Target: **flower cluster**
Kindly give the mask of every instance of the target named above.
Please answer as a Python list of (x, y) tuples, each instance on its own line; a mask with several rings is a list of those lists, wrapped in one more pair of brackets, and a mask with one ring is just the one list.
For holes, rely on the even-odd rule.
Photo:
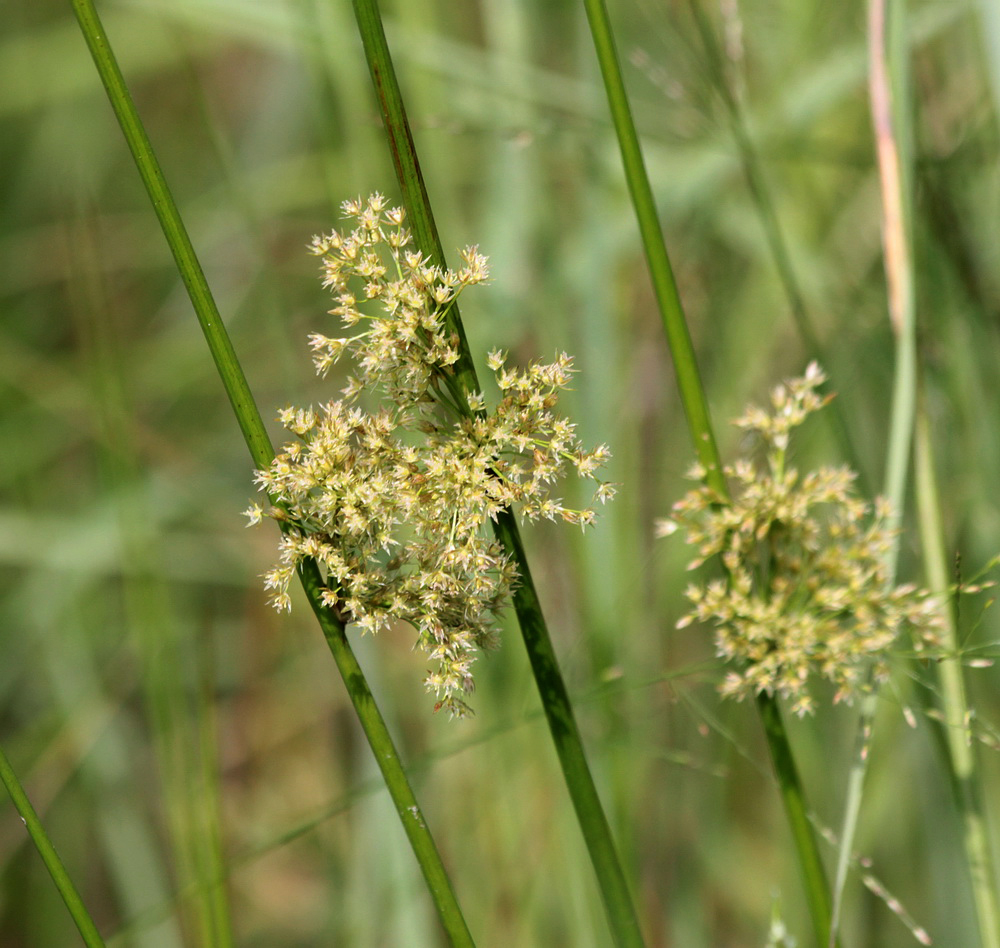
[[(887, 525), (889, 511), (884, 500), (868, 506), (851, 492), (855, 475), (846, 468), (824, 468), (804, 474), (786, 465), (790, 432), (829, 401), (816, 391), (826, 378), (814, 362), (803, 376), (773, 390), (770, 411), (752, 406), (735, 425), (760, 437), (766, 449), (766, 463), (761, 470), (745, 459), (726, 469), (734, 497), (725, 500), (706, 485), (693, 490), (673, 507), (673, 518), (659, 522), (658, 529), (663, 536), (682, 526), (697, 551), (691, 570), (718, 556), (725, 576), (689, 586), (685, 593), (693, 606), (677, 627), (696, 621), (714, 623), (718, 654), (732, 663), (721, 692), (740, 698), (765, 692), (787, 698), (800, 716), (814, 710), (814, 700), (808, 688), (810, 676), (824, 677), (836, 686), (835, 700), (848, 701), (888, 675), (889, 650), (905, 628), (912, 632), (913, 647), (920, 652), (939, 645), (941, 631), (938, 606), (926, 591), (910, 586), (890, 586), (886, 560), (894, 537)], [(696, 469), (691, 475), (700, 480), (704, 473)]]
[[(517, 572), (503, 548), (484, 531), (504, 508), (517, 504), (525, 517), (559, 519), (586, 526), (595, 511), (566, 508), (551, 490), (568, 469), (596, 482), (599, 501), (612, 497), (613, 487), (597, 480), (594, 473), (610, 455), (606, 446), (584, 451), (570, 422), (554, 413), (558, 395), (572, 377), (572, 360), (563, 353), (552, 364), (532, 364), (525, 370), (508, 369), (503, 353), (491, 352), (488, 361), (502, 393), (498, 406), (488, 414), (483, 394), (455, 392), (453, 367), (459, 357), (458, 338), (446, 328), (449, 309), (464, 289), (488, 279), (486, 260), (474, 247), (462, 251), (464, 266), (456, 272), (429, 264), (412, 246), (401, 209), (388, 207), (380, 194), (342, 205), (355, 229), (317, 237), (311, 245), (338, 303), (333, 312), (349, 327), (364, 323), (364, 330), (344, 339), (315, 334), (309, 338), (318, 372), (325, 373), (347, 351), (357, 367), (340, 399), (313, 409), (286, 408), (279, 418), (296, 439), (255, 480), (276, 506), (266, 511), (256, 504), (247, 513), (253, 523), (267, 515), (286, 522), (277, 564), (264, 579), (277, 609), (290, 609), (288, 587), (298, 565), (307, 558), (317, 561), (325, 576), (324, 602), (341, 617), (373, 633), (400, 619), (414, 627), (418, 644), (437, 665), (424, 682), (437, 696), (437, 706), (459, 716), (470, 711), (463, 697), (474, 689), (471, 667), (477, 651), (496, 646), (495, 618), (510, 599)], [(363, 392), (377, 399), (377, 410), (367, 413), (358, 403)]]

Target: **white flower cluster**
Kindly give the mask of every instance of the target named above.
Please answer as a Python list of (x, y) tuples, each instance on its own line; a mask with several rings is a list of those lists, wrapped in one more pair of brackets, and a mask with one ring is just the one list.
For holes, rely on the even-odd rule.
[[(484, 531), (501, 510), (517, 503), (523, 516), (589, 524), (595, 512), (568, 508), (552, 495), (553, 484), (570, 470), (595, 481), (601, 502), (613, 496), (613, 486), (596, 480), (595, 472), (610, 455), (605, 445), (585, 452), (568, 420), (553, 413), (559, 392), (571, 378), (571, 359), (563, 353), (551, 364), (533, 364), (524, 371), (506, 368), (504, 354), (492, 351), (488, 359), (502, 393), (499, 405), (488, 414), (482, 394), (455, 392), (453, 367), (459, 356), (458, 339), (445, 328), (448, 311), (464, 288), (488, 279), (486, 259), (473, 247), (462, 252), (464, 266), (456, 272), (431, 265), (411, 247), (402, 209), (389, 208), (378, 193), (366, 200), (345, 202), (342, 210), (356, 225), (348, 235), (335, 232), (314, 239), (311, 252), (321, 257), (325, 284), (332, 289), (338, 304), (333, 311), (349, 327), (364, 323), (365, 330), (343, 339), (314, 334), (309, 338), (317, 368), (323, 374), (347, 351), (357, 367), (340, 399), (313, 409), (286, 408), (280, 420), (297, 438), (255, 480), (277, 506), (266, 511), (256, 504), (247, 513), (253, 523), (265, 515), (286, 521), (278, 564), (265, 576), (276, 608), (290, 609), (288, 585), (301, 561), (314, 558), (326, 576), (323, 600), (343, 619), (373, 633), (400, 619), (413, 625), (419, 645), (437, 665), (424, 682), (437, 695), (437, 707), (459, 716), (470, 711), (464, 699), (474, 688), (471, 667), (477, 651), (495, 647), (495, 618), (509, 600), (517, 574), (504, 549)], [(378, 410), (370, 414), (357, 405), (362, 391), (378, 399)], [(363, 312), (364, 301), (376, 301), (375, 313)]]
[(826, 378), (814, 362), (805, 375), (773, 390), (771, 410), (751, 406), (736, 425), (761, 437), (768, 457), (763, 471), (744, 459), (725, 470), (733, 485), (733, 499), (723, 499), (707, 486), (696, 488), (674, 506), (672, 519), (660, 522), (659, 531), (664, 536), (682, 526), (697, 552), (690, 569), (719, 556), (725, 575), (685, 590), (694, 608), (678, 623), (679, 628), (696, 621), (714, 624), (718, 653), (732, 663), (721, 692), (738, 697), (766, 692), (788, 698), (799, 715), (813, 711), (815, 701), (809, 689), (810, 676), (824, 677), (836, 686), (835, 700), (849, 701), (871, 683), (886, 679), (889, 654), (901, 631), (908, 628), (918, 652), (941, 645), (940, 608), (927, 592), (908, 585), (890, 586), (885, 563), (892, 539), (884, 500), (870, 506), (852, 494), (853, 472), (845, 468), (823, 468), (803, 475), (786, 464), (790, 432), (829, 401), (815, 391)]

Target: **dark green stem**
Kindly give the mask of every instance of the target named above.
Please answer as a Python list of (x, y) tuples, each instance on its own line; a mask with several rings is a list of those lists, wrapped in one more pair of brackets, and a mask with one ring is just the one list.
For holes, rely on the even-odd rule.
[(351, 695), (356, 712), (392, 798), (394, 806), (415, 854), (444, 926), (454, 946), (474, 946), (473, 941), (458, 905), (448, 877), (413, 791), (400, 765), (398, 753), (346, 636), (344, 626), (329, 609), (322, 605), (321, 592), (325, 584), (315, 561), (308, 560), (299, 567), (299, 576), (339, 671)]
[(705, 471), (706, 483), (724, 497), (728, 493), (712, 428), (709, 411), (691, 338), (664, 240), (638, 136), (631, 113), (606, 7), (603, 0), (583, 0), (586, 10), (623, 162), (627, 186), (631, 197), (654, 290), (674, 364), (677, 381), (696, 455)]
[(831, 929), (832, 913), (828, 882), (816, 843), (814, 831), (809, 818), (809, 811), (777, 701), (773, 696), (763, 693), (755, 699), (766, 737), (783, 804), (799, 857), (799, 864), (817, 945), (823, 948), (828, 944)]
[(496, 535), (518, 565), (520, 579), (514, 594), (514, 606), (548, 723), (568, 788), (598, 879), (615, 942), (618, 946), (640, 946), (644, 944), (639, 924), (607, 819), (593, 781), (572, 707), (527, 563), (515, 518), (508, 510), (500, 514), (495, 527)]
[[(495, 526), (496, 535), (518, 568), (519, 584), (514, 596), (515, 610), (570, 796), (595, 870), (615, 945), (636, 948), (643, 944), (640, 926), (607, 820), (588, 765), (573, 710), (539, 602), (514, 515), (504, 511)], [(355, 12), (404, 201), (417, 248), (444, 266), (444, 255), (421, 172), (376, 0), (354, 0)], [(466, 405), (465, 394), (480, 389), (457, 307), (450, 309), (448, 327), (459, 339), (460, 356), (454, 378), (462, 393), (459, 404)]]

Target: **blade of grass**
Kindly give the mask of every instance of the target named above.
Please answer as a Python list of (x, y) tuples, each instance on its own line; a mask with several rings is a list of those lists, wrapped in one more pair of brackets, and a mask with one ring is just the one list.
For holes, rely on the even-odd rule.
[[(597, 878), (612, 934), (618, 946), (643, 946), (641, 931), (628, 886), (586, 756), (570, 700), (532, 578), (515, 517), (510, 511), (503, 511), (495, 524), (495, 533), (517, 566), (519, 582), (514, 594), (514, 606), (560, 763)], [(445, 265), (444, 255), (417, 156), (376, 0), (354, 0), (355, 15), (389, 141), (390, 150), (417, 247), (436, 264)], [(448, 328), (458, 336), (460, 357), (455, 372), (456, 401), (468, 411), (466, 393), (480, 389), (457, 306), (450, 307)]]
[[(679, 388), (693, 443), (708, 485), (716, 491), (723, 503), (729, 498), (728, 487), (724, 477), (696, 358), (663, 236), (636, 128), (632, 116), (606, 6), (603, 0), (583, 0), (585, 6), (623, 162), (624, 170), (657, 300), (674, 363)], [(756, 701), (792, 833), (817, 944), (824, 945), (830, 929), (830, 896), (815, 835), (808, 819), (808, 807), (777, 701), (771, 696), (761, 693)]]
[(0, 777), (29, 834), (67, 907), (86, 945), (90, 948), (104, 948), (104, 942), (75, 887), (4, 752), (0, 748)]
[[(77, 19), (175, 260), (256, 467), (266, 468), (275, 455), (243, 372), (185, 228), (91, 0), (71, 0)], [(433, 898), (442, 924), (456, 947), (474, 945), (435, 844), (429, 832), (387, 728), (348, 641), (343, 624), (321, 601), (322, 578), (315, 563), (302, 565), (299, 577), (342, 677)]]

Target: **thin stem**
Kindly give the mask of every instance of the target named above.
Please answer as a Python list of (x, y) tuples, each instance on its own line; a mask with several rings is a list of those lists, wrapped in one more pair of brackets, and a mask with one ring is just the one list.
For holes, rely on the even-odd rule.
[(67, 907), (86, 945), (90, 948), (104, 948), (104, 942), (37, 815), (20, 782), (2, 749), (0, 749), (0, 777), (25, 825), (31, 838)]
[[(630, 108), (604, 0), (584, 0), (623, 162), (623, 166), (665, 331), (674, 361), (677, 380), (695, 451), (705, 472), (705, 481), (724, 502), (730, 493), (724, 477), (697, 362), (660, 225), (638, 137)], [(793, 835), (814, 929), (820, 946), (825, 944), (830, 925), (830, 900), (816, 838), (806, 816), (805, 798), (777, 701), (767, 694), (758, 696), (757, 705), (768, 740), (768, 745)]]
[[(885, 557), (889, 584), (894, 582), (898, 563), (899, 532), (905, 501), (914, 415), (916, 383), (915, 321), (912, 264), (908, 208), (907, 137), (902, 133), (905, 97), (904, 64), (899, 5), (888, 11), (886, 0), (870, 0), (868, 24), (869, 58), (869, 91), (882, 197), (882, 229), (886, 278), (889, 289), (889, 313), (895, 339), (895, 369), (886, 466), (885, 494), (890, 506), (888, 525), (894, 537)], [(870, 758), (868, 754), (876, 709), (874, 694), (862, 702), (855, 751), (848, 778), (835, 878), (833, 920), (830, 933), (831, 941), (838, 929), (845, 886), (863, 799), (864, 783)]]
[[(495, 523), (495, 533), (516, 565), (520, 581), (513, 597), (515, 610), (561, 766), (597, 878), (613, 938), (623, 948), (643, 945), (641, 931), (626, 879), (587, 760), (573, 710), (531, 576), (515, 517), (505, 510)], [(444, 255), (414, 145), (376, 0), (354, 0), (354, 9), (404, 201), (416, 245), (436, 263), (444, 265)], [(457, 305), (448, 312), (448, 328), (458, 336), (460, 356), (454, 377), (461, 396), (457, 400), (469, 413), (465, 394), (480, 390)]]
[(782, 800), (798, 853), (812, 923), (817, 945), (826, 945), (831, 929), (831, 907), (828, 883), (809, 817), (809, 810), (776, 699), (764, 692), (756, 697), (756, 704), (761, 718)]
[(631, 113), (606, 7), (603, 0), (583, 0), (585, 6), (620, 149), (628, 188), (633, 204), (654, 290), (674, 364), (679, 389), (696, 455), (704, 469), (706, 483), (724, 497), (728, 494), (694, 350), (663, 236), (638, 136)]
[(325, 584), (316, 563), (310, 559), (299, 566), (299, 577), (342, 677), (351, 694), (355, 709), (391, 796), (394, 806), (415, 854), (444, 926), (454, 946), (474, 946), (473, 941), (458, 905), (450, 882), (415, 796), (401, 766), (398, 753), (346, 636), (344, 626), (322, 602), (321, 593)]
[(922, 550), (930, 589), (941, 600), (945, 629), (944, 656), (937, 665), (944, 716), (944, 736), (950, 760), (950, 774), (963, 825), (963, 839), (983, 948), (1000, 948), (1000, 909), (997, 904), (996, 873), (982, 799), (982, 779), (970, 732), (971, 711), (967, 699), (954, 611), (948, 607), (950, 588), (939, 499), (940, 495), (935, 475), (933, 449), (926, 409), (922, 405), (917, 416), (915, 446), (916, 450), (915, 477)]
[[(906, 55), (902, 4), (893, 0), (871, 0), (869, 12), (870, 98), (881, 188), (883, 223), (882, 229), (890, 318), (896, 342), (896, 361), (886, 476), (885, 495), (891, 506), (889, 527), (898, 530), (904, 508), (916, 401), (916, 362), (915, 307), (910, 202), (911, 184), (909, 139), (907, 134), (905, 65)], [(888, 557), (891, 577), (895, 575), (898, 537)]]
[[(251, 392), (192, 245), (112, 51), (92, 0), (71, 0), (82, 31), (179, 270), (255, 465), (266, 469), (275, 455)], [(321, 601), (322, 578), (315, 563), (308, 562), (299, 570), (301, 582), (323, 632), (384, 778), (391, 797), (429, 887), (442, 923), (454, 946), (474, 945), (438, 852), (418, 806), (399, 757), (361, 669), (350, 648), (342, 623)]]
[[(888, 525), (893, 532), (893, 541), (885, 556), (888, 583), (894, 583), (897, 570), (900, 528), (905, 503), (916, 399), (916, 353), (912, 247), (909, 208), (910, 182), (909, 139), (906, 133), (906, 50), (902, 21), (903, 11), (900, 3), (887, 4), (887, 0), (870, 0), (868, 28), (870, 77), (869, 91), (882, 197), (882, 229), (886, 278), (889, 291), (889, 315), (895, 339), (895, 370), (886, 466), (885, 494), (890, 506)], [(862, 702), (855, 753), (848, 779), (834, 888), (834, 905), (831, 941), (837, 931), (846, 880), (860, 814), (876, 706), (874, 695)]]
[[(822, 342), (813, 325), (792, 260), (792, 256), (767, 183), (759, 153), (754, 143), (743, 106), (727, 79), (726, 62), (709, 18), (700, 0), (690, 0), (690, 6), (705, 50), (712, 64), (712, 74), (717, 77), (716, 87), (724, 106), (746, 185), (755, 208), (797, 331), (808, 355), (829, 371), (833, 369), (829, 347)], [(834, 433), (844, 457), (859, 473), (858, 487), (864, 492), (865, 485), (859, 455), (845, 415), (842, 399), (837, 398), (830, 407)]]

